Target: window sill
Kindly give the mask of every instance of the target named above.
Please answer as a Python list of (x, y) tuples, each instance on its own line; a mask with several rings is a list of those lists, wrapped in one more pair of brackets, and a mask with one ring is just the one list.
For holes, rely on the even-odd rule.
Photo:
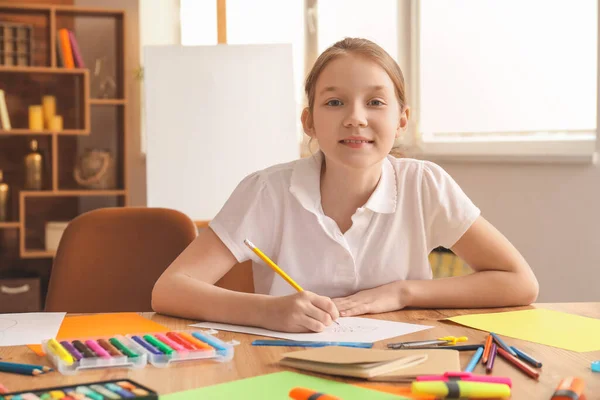
[(515, 136), (477, 137), (466, 138), (462, 137), (429, 138), (422, 141), (420, 156), (433, 161), (456, 162), (493, 162), (522, 163), (556, 163), (595, 164), (597, 160), (596, 143), (596, 133), (588, 133), (584, 134), (544, 135)]

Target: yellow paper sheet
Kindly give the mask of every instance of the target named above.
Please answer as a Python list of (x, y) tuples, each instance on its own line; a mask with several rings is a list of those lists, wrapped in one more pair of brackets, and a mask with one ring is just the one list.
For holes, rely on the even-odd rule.
[(586, 352), (600, 350), (600, 340), (598, 336), (600, 329), (600, 320), (576, 315), (544, 309), (482, 314), (474, 314), (448, 318), (448, 320), (477, 329), (490, 332), (509, 337), (520, 339), (577, 352)]
[[(78, 316), (68, 316), (64, 318), (56, 338), (60, 340), (114, 335), (119, 334), (127, 334), (153, 332), (166, 332), (170, 330), (162, 325), (143, 317), (136, 313), (112, 313), (108, 314), (101, 314)], [(41, 345), (29, 345), (28, 347), (39, 355), (44, 355)]]

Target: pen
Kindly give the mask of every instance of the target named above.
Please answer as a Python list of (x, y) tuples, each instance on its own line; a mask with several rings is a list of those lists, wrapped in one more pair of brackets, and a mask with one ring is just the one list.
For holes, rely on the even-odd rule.
[(517, 355), (517, 357), (527, 362), (533, 366), (537, 368), (541, 368), (542, 367), (542, 363), (538, 361), (531, 356), (524, 352), (513, 346), (511, 346), (511, 348)]
[(503, 384), (475, 382), (455, 381), (450, 381), (446, 382), (440, 381), (413, 381), (411, 388), (413, 393), (418, 394), (422, 394), (433, 395), (438, 397), (449, 398), (506, 398), (510, 397), (511, 390), (507, 385)]
[(497, 347), (496, 343), (492, 343), (490, 352), (488, 360), (486, 366), (486, 373), (488, 374), (492, 373), (493, 368), (495, 360), (497, 353)]
[(428, 346), (420, 347), (417, 349), (436, 349), (447, 350), (468, 351), (474, 351), (484, 347), (484, 345), (482, 344), (470, 344), (472, 345), (468, 345), (444, 346), (446, 345), (438, 346)]
[(486, 364), (488, 361), (489, 356), (490, 354), (491, 346), (493, 341), (493, 337), (490, 335), (488, 335), (488, 336), (485, 343), (484, 352), (481, 360), (482, 362), (482, 364)]
[[(272, 269), (284, 279), (288, 283), (295, 289), (299, 292), (303, 292), (305, 290), (299, 285), (267, 256), (251, 242), (246, 238), (243, 243), (251, 250)], [(332, 321), (338, 325), (340, 324), (336, 321)]]
[(503, 349), (508, 353), (516, 358), (517, 354), (499, 337), (494, 333), (490, 332), (490, 334), (493, 338), (497, 345)]
[(523, 372), (529, 376), (535, 379), (539, 379), (539, 372), (512, 355), (507, 352), (501, 347), (497, 347), (497, 354), (504, 358), (504, 359)]
[(391, 343), (386, 346), (391, 349), (414, 348), (419, 348), (428, 346), (445, 345), (456, 345), (456, 343), (461, 342), (467, 341), (469, 339), (466, 337), (459, 337), (449, 336), (431, 340), (414, 341), (408, 342)]
[(484, 350), (483, 347), (479, 347), (476, 351), (474, 355), (472, 357), (469, 363), (465, 369), (465, 372), (472, 372), (476, 366), (480, 359), (482, 355)]
[(365, 348), (372, 348), (374, 343), (360, 342), (321, 342), (301, 341), (279, 340), (254, 340), (252, 343), (253, 346), (277, 346), (300, 347), (315, 347), (338, 346), (346, 347)]

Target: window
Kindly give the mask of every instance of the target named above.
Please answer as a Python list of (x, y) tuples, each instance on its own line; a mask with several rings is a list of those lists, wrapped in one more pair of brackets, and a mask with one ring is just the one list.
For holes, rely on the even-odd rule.
[(597, 112), (597, 37), (597, 0), (453, 0), (442, 2), (434, 0), (421, 0), (419, 4), (418, 53), (418, 123), (426, 152), (441, 155), (506, 155), (510, 156), (547, 155), (592, 156), (595, 147)]

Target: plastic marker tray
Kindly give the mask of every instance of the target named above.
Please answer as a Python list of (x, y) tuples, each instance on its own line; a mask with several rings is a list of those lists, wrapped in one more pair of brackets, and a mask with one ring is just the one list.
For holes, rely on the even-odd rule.
[[(115, 368), (127, 368), (136, 369), (143, 368), (149, 363), (154, 366), (161, 368), (169, 366), (171, 363), (205, 359), (221, 362), (229, 361), (233, 358), (235, 341), (230, 343), (224, 342), (208, 332), (193, 332), (174, 331), (163, 333), (149, 333), (121, 335), (115, 335), (108, 337), (96, 337), (81, 339), (68, 339), (57, 341), (61, 348), (57, 350), (55, 345), (50, 345), (51, 339), (42, 341), (42, 346), (48, 358), (58, 371), (64, 375), (73, 375), (80, 371), (88, 369)], [(112, 352), (99, 344), (102, 339), (113, 345)], [(85, 348), (90, 352), (84, 358), (84, 353), (81, 349), (81, 343), (85, 344)], [(68, 355), (63, 352), (62, 357), (58, 355), (63, 350), (67, 351)], [(97, 345), (101, 347), (97, 352)], [(73, 360), (69, 362), (68, 358)]]

